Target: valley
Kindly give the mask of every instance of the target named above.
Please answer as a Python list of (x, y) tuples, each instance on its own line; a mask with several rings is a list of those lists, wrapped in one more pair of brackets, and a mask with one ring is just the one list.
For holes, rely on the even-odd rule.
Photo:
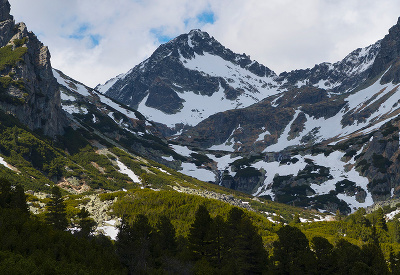
[[(95, 87), (90, 87), (73, 79), (51, 65), (50, 51), (24, 23), (15, 23), (8, 0), (0, 0), (0, 182), (0, 270), (6, 274), (65, 274), (68, 270), (76, 274), (287, 274), (302, 269), (305, 274), (332, 274), (339, 269), (344, 274), (375, 271), (379, 274), (398, 274), (400, 254), (399, 198), (400, 190), (400, 105), (399, 84), (400, 20), (384, 38), (365, 48), (356, 49), (339, 62), (318, 64), (311, 68), (278, 74), (246, 55), (234, 53), (207, 33), (196, 29), (164, 43), (148, 58), (128, 71)], [(87, 252), (78, 255), (83, 246)]]

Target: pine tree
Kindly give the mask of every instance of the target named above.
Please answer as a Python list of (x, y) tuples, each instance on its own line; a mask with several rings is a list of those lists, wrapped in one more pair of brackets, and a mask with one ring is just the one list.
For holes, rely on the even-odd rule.
[(311, 241), (311, 247), (314, 252), (316, 257), (317, 269), (317, 273), (320, 274), (331, 274), (334, 272), (335, 266), (335, 260), (333, 252), (333, 245), (326, 239), (322, 237), (313, 237)]
[(377, 210), (376, 217), (376, 225), (377, 229), (379, 229), (387, 231), (388, 229), (386, 222), (385, 216), (382, 208), (380, 208)]
[(335, 255), (336, 261), (336, 268), (338, 274), (354, 274), (352, 272), (353, 268), (360, 270), (365, 270), (365, 267), (369, 268), (363, 261), (363, 257), (361, 249), (356, 245), (352, 244), (344, 239), (340, 239), (336, 244), (333, 251)]
[(157, 236), (156, 240), (158, 248), (162, 251), (164, 255), (168, 255), (171, 256), (175, 254), (177, 249), (176, 233), (175, 229), (170, 220), (167, 216), (162, 215), (159, 219), (156, 226), (157, 232)]
[(77, 215), (78, 219), (78, 227), (80, 230), (78, 234), (79, 235), (86, 238), (90, 236), (90, 235), (93, 231), (95, 226), (96, 226), (96, 222), (90, 217), (90, 213), (83, 207)]
[(209, 236), (212, 220), (209, 213), (207, 209), (204, 205), (200, 205), (197, 210), (195, 214), (195, 219), (190, 228), (188, 238), (189, 245), (189, 249), (191, 252), (195, 260), (201, 259), (202, 257), (209, 256), (210, 244)]
[(13, 186), (12, 185), (8, 180), (4, 179), (0, 179), (0, 207), (5, 208), (9, 208), (18, 209), (23, 213), (28, 214), (29, 212), (28, 207), (26, 201), (26, 195), (25, 195), (23, 187), (19, 185)]
[(148, 219), (144, 214), (139, 214), (136, 218), (132, 225), (133, 239), (133, 245), (132, 249), (134, 250), (135, 255), (134, 270), (133, 270), (135, 274), (139, 273), (140, 274), (151, 268), (152, 264), (151, 254), (152, 250), (152, 243), (153, 233), (154, 229), (152, 227), (149, 223)]
[(66, 206), (62, 197), (60, 189), (56, 186), (55, 185), (52, 189), (52, 196), (49, 203), (47, 205), (46, 222), (51, 225), (56, 229), (61, 230), (65, 230), (69, 224), (67, 219), (66, 210)]
[(227, 230), (225, 221), (224, 220), (220, 215), (217, 215), (212, 221), (210, 230), (209, 237), (211, 243), (210, 248), (210, 255), (211, 259), (210, 260), (214, 267), (221, 268), (221, 266), (223, 258), (226, 254), (226, 245), (225, 238)]
[(131, 275), (133, 271), (135, 264), (135, 253), (133, 249), (134, 241), (135, 236), (132, 228), (129, 224), (126, 216), (123, 216), (120, 224), (118, 227), (118, 231), (116, 245), (116, 251), (119, 258), (122, 264), (127, 267)]
[(279, 229), (277, 232), (279, 240), (273, 243), (274, 249), (273, 261), (275, 262), (275, 272), (279, 274), (312, 274), (315, 267), (316, 260), (314, 255), (310, 249), (308, 240), (299, 228), (293, 227), (287, 225)]
[(228, 214), (224, 239), (223, 261), (222, 265), (223, 272), (231, 274), (260, 274), (266, 270), (268, 257), (266, 251), (263, 246), (262, 238), (258, 233), (256, 228), (251, 221), (245, 214), (243, 210), (236, 207), (233, 207)]
[(0, 181), (0, 207), (5, 208), (10, 208), (12, 194), (11, 193), (11, 184), (8, 180), (1, 178)]
[(11, 200), (10, 204), (11, 208), (18, 209), (27, 214), (29, 213), (29, 210), (26, 201), (26, 195), (25, 195), (23, 187), (19, 185), (16, 185), (13, 190), (11, 194)]
[(362, 247), (362, 257), (363, 261), (366, 265), (370, 267), (374, 274), (378, 274), (382, 275), (389, 274), (389, 271), (386, 263), (385, 258), (380, 247), (372, 243), (368, 243), (370, 244), (364, 244)]

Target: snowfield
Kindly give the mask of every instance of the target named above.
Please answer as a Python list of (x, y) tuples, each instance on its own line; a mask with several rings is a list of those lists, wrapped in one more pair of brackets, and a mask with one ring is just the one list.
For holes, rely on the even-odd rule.
[[(323, 154), (315, 155), (316, 156), (309, 155), (301, 156), (299, 155), (292, 157), (300, 160), (296, 163), (284, 164), (280, 164), (280, 162), (271, 162), (259, 161), (251, 166), (258, 169), (263, 168), (266, 172), (266, 177), (263, 185), (253, 194), (257, 196), (269, 195), (274, 199), (274, 195), (270, 187), (273, 182), (273, 178), (277, 175), (281, 176), (292, 175), (296, 175), (306, 167), (305, 159), (310, 159), (317, 165), (330, 168), (330, 174), (333, 178), (320, 184), (310, 184), (310, 187), (317, 193), (313, 196), (328, 194), (331, 190), (335, 190), (335, 185), (336, 183), (345, 179), (355, 182), (357, 186), (367, 191), (368, 179), (359, 175), (359, 173), (353, 167), (350, 171), (346, 171), (345, 167), (346, 163), (341, 160), (345, 153), (337, 151), (327, 156)], [(365, 202), (361, 203), (355, 200), (355, 197), (344, 195), (346, 194), (338, 194), (338, 198), (345, 201), (353, 211), (358, 208), (372, 205), (373, 202), (371, 194), (367, 192), (367, 196)]]

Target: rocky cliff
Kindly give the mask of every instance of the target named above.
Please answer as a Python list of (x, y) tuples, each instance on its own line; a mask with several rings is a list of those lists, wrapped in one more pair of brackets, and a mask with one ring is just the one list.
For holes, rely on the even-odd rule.
[(40, 129), (45, 135), (54, 136), (63, 133), (63, 129), (66, 124), (66, 118), (61, 108), (60, 97), (56, 80), (53, 75), (50, 60), (50, 54), (48, 48), (42, 44), (32, 32), (28, 32), (27, 28), (24, 23), (15, 24), (13, 17), (9, 14), (10, 10), (10, 5), (8, 1), (1, 1), (0, 4), (0, 47), (0, 109), (7, 113), (12, 114), (31, 129), (35, 130)]

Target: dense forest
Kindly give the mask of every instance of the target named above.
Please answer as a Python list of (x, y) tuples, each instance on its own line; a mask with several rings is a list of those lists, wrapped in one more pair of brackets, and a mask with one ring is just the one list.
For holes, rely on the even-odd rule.
[[(121, 219), (117, 239), (113, 241), (102, 235), (92, 235), (95, 224), (84, 208), (76, 211), (73, 219), (67, 213), (67, 203), (58, 187), (53, 188), (44, 213), (40, 215), (29, 214), (24, 189), (19, 185), (12, 185), (8, 180), (0, 179), (0, 274), (7, 274), (400, 274), (400, 229), (398, 221), (386, 222), (384, 213), (393, 210), (387, 207), (366, 215), (364, 208), (345, 218), (338, 213), (335, 221), (302, 223), (296, 214), (289, 224), (272, 223), (253, 212), (230, 206), (221, 202), (171, 191), (132, 190), (127, 192), (108, 193), (102, 199), (118, 198), (112, 210)], [(151, 203), (145, 204), (142, 200), (152, 198)]]

